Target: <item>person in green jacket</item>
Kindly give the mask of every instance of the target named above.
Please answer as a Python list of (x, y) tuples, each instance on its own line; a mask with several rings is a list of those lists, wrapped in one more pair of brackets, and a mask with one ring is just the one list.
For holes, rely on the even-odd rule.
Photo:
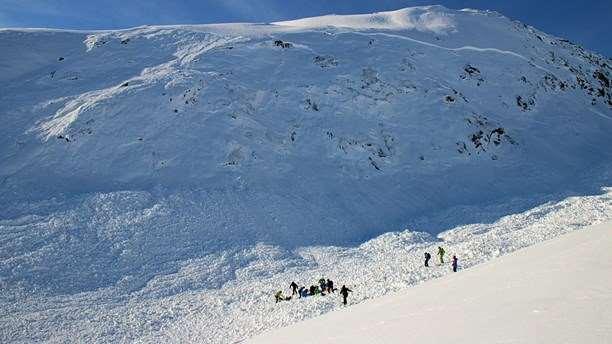
[(444, 257), (445, 251), (440, 245), (438, 248), (438, 254), (440, 262), (440, 264), (444, 264)]
[(284, 301), (285, 299), (281, 290), (279, 290), (275, 295), (275, 303), (277, 303), (281, 301)]
[(284, 296), (282, 291), (280, 289), (279, 291), (275, 293), (275, 303), (277, 303), (281, 301), (288, 301), (292, 299), (292, 296)]

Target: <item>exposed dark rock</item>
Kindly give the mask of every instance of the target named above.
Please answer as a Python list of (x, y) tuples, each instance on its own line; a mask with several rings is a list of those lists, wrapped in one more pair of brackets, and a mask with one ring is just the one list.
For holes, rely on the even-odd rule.
[(293, 46), (292, 44), (288, 42), (284, 42), (281, 40), (275, 40), (274, 42), (275, 46), (278, 46), (284, 49), (287, 48), (291, 48)]
[(535, 105), (535, 100), (532, 96), (526, 99), (521, 96), (517, 96), (516, 99), (517, 106), (519, 106), (520, 107), (522, 111), (530, 111)]

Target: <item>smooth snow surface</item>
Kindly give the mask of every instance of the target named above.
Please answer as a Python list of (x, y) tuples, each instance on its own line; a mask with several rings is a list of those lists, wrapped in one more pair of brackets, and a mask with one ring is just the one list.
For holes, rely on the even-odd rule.
[(247, 342), (255, 344), (306, 343), (363, 344), (404, 343), (454, 343), (458, 344), (513, 343), (574, 343), (589, 344), (612, 343), (612, 241), (612, 221), (580, 230), (491, 261), (480, 266), (413, 287), (405, 291), (373, 300), (275, 331), (267, 333)]
[(330, 27), (336, 27), (356, 29), (365, 29), (414, 30), (437, 33), (445, 33), (454, 29), (453, 14), (440, 6), (430, 6), (428, 7), (422, 7), (408, 8), (395, 11), (360, 15), (332, 15), (295, 20), (291, 21), (277, 22), (272, 24), (283, 26), (306, 29), (324, 29)]
[(452, 253), (459, 253), (464, 268), (612, 217), (612, 72), (610, 60), (493, 12), (450, 10), (436, 5), (365, 15), (320, 17), (270, 24), (240, 24), (149, 26), (113, 31), (75, 31), (32, 29), (0, 29), (0, 298), (0, 342), (187, 342), (224, 343), (243, 340), (267, 330), (339, 308), (337, 300), (328, 297), (273, 305), (272, 293), (294, 281), (307, 285), (324, 276), (358, 289), (351, 301), (360, 302), (448, 273), (448, 267), (421, 270), (421, 255), (441, 243)]

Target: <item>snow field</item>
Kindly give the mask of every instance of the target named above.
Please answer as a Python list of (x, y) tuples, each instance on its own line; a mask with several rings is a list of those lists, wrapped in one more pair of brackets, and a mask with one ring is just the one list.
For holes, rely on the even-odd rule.
[[(63, 342), (67, 340), (105, 342), (179, 342), (224, 343), (243, 340), (257, 334), (342, 308), (340, 295), (313, 297), (274, 304), (273, 293), (280, 288), (290, 294), (288, 285), (293, 280), (302, 285), (315, 284), (320, 277), (332, 278), (338, 287), (345, 284), (354, 291), (348, 299), (351, 305), (392, 293), (450, 273), (449, 258), (456, 253), (462, 270), (516, 250), (612, 218), (612, 192), (607, 188), (601, 195), (572, 197), (539, 205), (528, 211), (505, 216), (494, 222), (464, 225), (440, 233), (437, 237), (414, 229), (384, 234), (356, 247), (311, 246), (288, 250), (276, 245), (260, 244), (241, 246), (226, 244), (207, 254), (201, 255), (200, 245), (213, 246), (203, 243), (183, 244), (183, 255), (175, 249), (180, 239), (179, 227), (165, 226), (158, 216), (169, 211), (151, 197), (145, 210), (136, 210), (143, 195), (129, 192), (95, 196), (85, 201), (90, 206), (103, 207), (106, 218), (96, 216), (95, 228), (107, 228), (105, 236), (111, 235), (110, 228), (122, 228), (126, 225), (134, 229), (129, 240), (120, 231), (107, 243), (71, 233), (57, 234), (57, 239), (43, 238), (45, 244), (32, 253), (3, 260), (2, 307), (7, 312), (2, 317), (2, 341), (13, 342), (42, 340), (50, 342)], [(5, 240), (25, 244), (41, 240), (41, 233), (53, 232), (51, 227), (68, 220), (86, 223), (92, 219), (74, 217), (84, 214), (82, 207), (73, 212), (53, 213), (41, 217), (1, 222)], [(103, 244), (124, 248), (116, 264), (106, 268), (107, 280), (102, 279), (94, 264), (103, 256), (95, 251)], [(429, 221), (443, 223), (450, 214), (473, 212), (478, 210), (461, 207), (438, 215)], [(519, 203), (533, 201), (516, 199), (510, 204), (491, 206), (484, 210), (490, 213), (512, 209)], [(437, 266), (436, 248), (440, 244), (446, 249), (447, 265)], [(424, 251), (432, 253), (432, 268), (422, 267)], [(71, 285), (67, 282), (88, 282), (107, 281), (99, 285)], [(20, 280), (8, 280), (9, 272), (22, 275)], [(49, 251), (58, 252), (56, 257), (42, 259)], [(75, 247), (89, 247), (80, 257)], [(150, 216), (158, 217), (153, 223), (145, 220)], [(96, 257), (96, 261), (88, 262), (87, 256)], [(138, 227), (140, 220), (148, 225)], [(134, 210), (126, 211), (129, 203)], [(111, 203), (99, 202), (111, 198)]]
[(423, 252), (443, 243), (449, 257), (457, 253), (462, 269), (576, 229), (611, 218), (612, 90), (610, 61), (576, 45), (488, 11), (452, 11), (437, 5), (368, 15), (318, 17), (282, 23), (156, 26), (93, 32), (35, 29), (0, 29), (0, 259), (0, 342), (232, 342), (341, 308), (338, 295), (273, 304), (273, 293), (293, 281), (307, 286), (324, 276), (353, 289), (352, 305), (448, 274), (450, 266), (422, 268)]
[(256, 337), (248, 343), (404, 343), (408, 342), (433, 343), (609, 343), (612, 339), (612, 325), (609, 320), (612, 316), (612, 276), (608, 273), (612, 266), (612, 255), (609, 248), (612, 243), (612, 222), (604, 222), (530, 247), (462, 272), (432, 281), (413, 288), (332, 313)]

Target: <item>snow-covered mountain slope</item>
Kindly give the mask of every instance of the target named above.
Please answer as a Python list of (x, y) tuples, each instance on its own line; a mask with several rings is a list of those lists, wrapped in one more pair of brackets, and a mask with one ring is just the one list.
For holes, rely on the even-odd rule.
[(612, 250), (612, 222), (608, 222), (549, 241), (494, 260), (481, 266), (417, 286), (406, 291), (371, 301), (254, 338), (248, 343), (352, 343), (498, 343), (612, 343), (612, 274)]
[[(577, 172), (611, 160), (612, 95), (610, 61), (493, 13), (448, 10), (441, 7), (424, 7), (364, 16), (332, 16), (266, 25), (245, 24), (178, 27), (144, 27), (120, 31), (90, 33), (41, 30), (2, 30), (0, 66), (2, 128), (0, 138), (2, 203), (100, 191), (149, 190), (160, 184), (167, 190), (200, 189), (203, 206), (219, 208), (220, 218), (232, 213), (231, 220), (217, 218), (205, 223), (212, 233), (248, 227), (254, 239), (274, 240), (282, 244), (321, 243), (358, 243), (389, 228), (401, 228), (413, 215), (462, 203), (479, 204), (534, 192), (548, 193), (566, 189)], [(329, 235), (324, 239), (313, 229), (321, 226), (323, 217)], [(3, 211), (9, 216), (20, 216), (19, 205)]]
[[(285, 322), (283, 311), (267, 319), (269, 293), (293, 278), (329, 275), (360, 285), (386, 280), (390, 285), (361, 295), (364, 300), (440, 275), (385, 266), (387, 259), (434, 244), (438, 238), (465, 248), (465, 262), (471, 264), (612, 217), (609, 188), (612, 183), (612, 98), (610, 60), (495, 13), (430, 6), (368, 15), (319, 17), (279, 23), (140, 27), (126, 30), (89, 32), (35, 29), (0, 29), (0, 279), (1, 341), (60, 341), (64, 338), (106, 342), (187, 338), (191, 341), (220, 342), (242, 339)], [(307, 318), (335, 308), (333, 304), (313, 301), (298, 317)], [(417, 267), (420, 257), (411, 257), (409, 266)]]

